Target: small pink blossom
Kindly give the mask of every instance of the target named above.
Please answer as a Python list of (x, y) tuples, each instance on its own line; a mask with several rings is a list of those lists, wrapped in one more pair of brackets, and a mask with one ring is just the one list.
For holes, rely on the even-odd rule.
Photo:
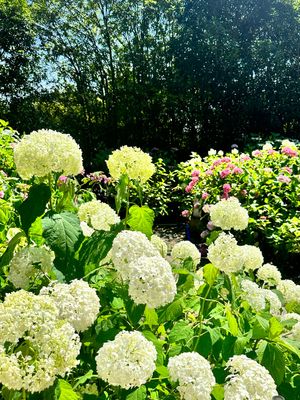
[(291, 179), (288, 177), (284, 175), (280, 174), (277, 178), (277, 181), (280, 182), (285, 183), (287, 184), (291, 182)]
[(205, 213), (209, 213), (212, 205), (210, 204), (206, 204), (202, 207), (202, 211)]
[(205, 171), (205, 173), (207, 176), (211, 176), (213, 173), (214, 172), (210, 169), (209, 169)]
[(282, 153), (292, 157), (296, 157), (298, 155), (298, 151), (293, 149), (289, 147), (283, 147), (281, 151)]
[(190, 182), (186, 187), (185, 190), (185, 192), (189, 193), (193, 188), (193, 184), (192, 186)]
[(208, 198), (209, 196), (210, 195), (206, 192), (203, 192), (201, 198), (204, 200)]
[(273, 149), (269, 149), (268, 152), (269, 155), (272, 155), (278, 153)]
[(58, 179), (58, 183), (66, 183), (68, 179), (68, 177), (63, 175), (61, 175)]
[(251, 157), (247, 154), (242, 154), (240, 157), (241, 161), (245, 161), (243, 162), (251, 160)]
[(188, 210), (184, 210), (181, 212), (181, 216), (187, 218), (189, 217), (190, 213)]
[(230, 169), (227, 169), (223, 170), (219, 173), (221, 178), (223, 179), (227, 177), (231, 172)]
[(292, 174), (293, 171), (292, 170), (290, 167), (287, 166), (283, 168), (284, 170), (285, 171), (289, 173), (290, 174)]
[(0, 192), (0, 197), (1, 199), (4, 198), (4, 192), (2, 189)]
[(223, 185), (223, 192), (225, 193), (229, 193), (231, 190), (231, 185), (227, 183)]
[(232, 172), (235, 174), (242, 174), (243, 172), (244, 171), (240, 168), (236, 166), (236, 168), (235, 166)]
[(208, 221), (207, 225), (207, 229), (210, 231), (212, 231), (215, 227), (212, 222), (213, 221)]
[(245, 197), (248, 193), (246, 189), (242, 189), (241, 191), (241, 195)]
[(194, 176), (194, 178), (193, 176), (191, 182), (193, 182), (194, 186), (199, 180), (198, 176)]
[(252, 150), (252, 155), (253, 157), (257, 157), (263, 154), (261, 152), (260, 150), (254, 150), (253, 152)]
[(193, 177), (199, 177), (200, 171), (198, 170), (194, 170), (191, 175)]

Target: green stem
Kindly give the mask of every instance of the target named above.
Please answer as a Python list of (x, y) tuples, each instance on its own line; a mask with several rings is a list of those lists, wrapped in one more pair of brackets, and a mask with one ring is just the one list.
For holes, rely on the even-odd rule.
[(195, 351), (197, 347), (199, 342), (202, 331), (203, 323), (202, 325), (203, 319), (203, 315), (205, 303), (210, 292), (211, 288), (211, 286), (210, 285), (207, 291), (207, 292), (203, 298), (199, 315), (199, 328), (198, 337), (194, 347), (194, 349)]
[(27, 395), (25, 390), (23, 387), (22, 392), (22, 400), (26, 400), (27, 399)]
[(50, 208), (52, 212), (53, 209), (52, 193), (53, 192), (52, 187), (52, 177), (51, 173), (49, 173), (48, 178), (48, 182), (50, 190), (50, 199), (49, 204), (50, 202)]
[(129, 214), (129, 208), (130, 192), (130, 186), (129, 182), (127, 186), (126, 197), (126, 206), (125, 223), (125, 229), (127, 226), (127, 222)]

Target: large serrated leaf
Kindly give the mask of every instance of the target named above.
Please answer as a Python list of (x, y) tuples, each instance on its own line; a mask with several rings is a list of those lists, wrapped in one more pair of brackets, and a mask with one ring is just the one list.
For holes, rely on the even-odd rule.
[(62, 379), (59, 379), (57, 385), (55, 392), (56, 398), (58, 400), (79, 400), (79, 396), (74, 392), (72, 387), (69, 383)]
[(169, 321), (173, 321), (177, 319), (182, 313), (183, 309), (182, 301), (181, 299), (177, 299), (170, 304), (161, 308), (158, 312), (159, 318), (159, 322), (162, 323)]
[(261, 364), (267, 368), (272, 376), (277, 386), (280, 385), (284, 378), (285, 372), (285, 360), (282, 351), (276, 346), (271, 343), (267, 343), (264, 350), (261, 362)]
[(126, 396), (126, 400), (145, 400), (147, 396), (147, 390), (145, 386), (143, 385), (137, 389), (133, 391), (133, 392)]
[(28, 198), (20, 205), (19, 210), (23, 230), (27, 233), (32, 223), (39, 217), (45, 213), (46, 206), (50, 199), (51, 193), (50, 188), (46, 184), (42, 183), (43, 184), (35, 185), (31, 186), (28, 194)]
[(53, 214), (46, 217), (42, 219), (43, 231), (43, 236), (47, 244), (55, 253), (58, 258), (62, 260), (69, 260), (74, 254), (77, 248), (83, 237), (82, 231), (80, 226), (80, 222), (77, 216), (70, 212), (64, 212), (60, 214)]
[(130, 207), (129, 212), (129, 217), (127, 222), (131, 229), (134, 230), (139, 231), (143, 233), (149, 238), (151, 237), (153, 233), (152, 229), (155, 216), (154, 211), (147, 206), (144, 206), (140, 207), (136, 205), (134, 205)]

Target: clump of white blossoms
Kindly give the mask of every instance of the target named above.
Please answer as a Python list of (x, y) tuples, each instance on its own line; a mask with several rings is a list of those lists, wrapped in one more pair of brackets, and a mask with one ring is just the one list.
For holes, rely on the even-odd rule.
[(267, 283), (272, 286), (274, 285), (278, 285), (281, 280), (281, 274), (277, 267), (276, 266), (269, 263), (267, 263), (258, 269), (257, 274), (257, 278), (265, 283)]
[(249, 245), (242, 245), (244, 246), (240, 246), (242, 251), (243, 251), (243, 258), (244, 262), (243, 267), (246, 271), (254, 270), (257, 269), (262, 266), (263, 262), (263, 256), (261, 251), (258, 247)]
[(214, 205), (210, 209), (210, 217), (212, 222), (214, 226), (219, 227), (224, 230), (228, 230), (232, 229), (237, 230), (243, 230), (247, 228), (249, 218), (247, 210), (242, 207), (239, 202), (237, 198), (233, 197), (229, 197), (228, 199), (223, 199)]
[(64, 175), (76, 175), (83, 170), (82, 159), (82, 153), (79, 147), (73, 138), (69, 135), (50, 130), (41, 129), (23, 137), (19, 143), (14, 147), (14, 158), (18, 174), (24, 179), (29, 179), (34, 176), (43, 177), (53, 172), (60, 173)]
[(237, 272), (241, 270), (244, 264), (243, 253), (241, 246), (238, 246), (236, 239), (230, 234), (222, 233), (218, 237), (208, 248), (208, 252), (207, 257), (209, 260), (215, 267), (228, 274)]
[(9, 389), (19, 391), (23, 389), (31, 393), (43, 391), (54, 383), (57, 376), (63, 376), (78, 364), (77, 358), (81, 346), (79, 338), (70, 324), (58, 319), (58, 311), (53, 301), (48, 296), (38, 296), (23, 290), (6, 295), (4, 302), (0, 306), (0, 382)]
[(209, 363), (206, 359), (196, 352), (187, 352), (170, 358), (168, 364), (168, 369), (171, 380), (175, 382), (178, 381), (180, 386), (176, 387), (180, 394), (182, 399), (187, 400), (211, 400), (211, 391), (216, 382)]
[(8, 279), (17, 288), (28, 289), (31, 282), (40, 277), (42, 277), (46, 274), (50, 273), (53, 266), (54, 254), (53, 252), (44, 247), (36, 247), (30, 246), (22, 249), (15, 254), (11, 260), (9, 264), (9, 268)]
[(139, 148), (135, 147), (123, 146), (120, 149), (113, 151), (106, 162), (111, 176), (114, 180), (119, 180), (123, 174), (127, 174), (130, 179), (140, 181), (138, 182), (144, 183), (154, 174), (155, 170), (155, 166), (152, 162), (152, 158), (149, 154), (145, 153)]
[(166, 258), (168, 251), (168, 247), (165, 241), (159, 237), (160, 236), (153, 234), (155, 235), (152, 235), (150, 240), (151, 242), (157, 250), (158, 250), (162, 257)]
[(131, 276), (129, 282), (128, 292), (130, 296), (136, 304), (145, 304), (150, 308), (156, 308), (167, 304), (173, 301), (176, 294), (176, 284), (170, 264), (165, 259), (160, 256), (151, 257), (143, 256), (130, 263)]
[(189, 241), (182, 241), (175, 244), (171, 252), (172, 264), (175, 268), (177, 267), (178, 269), (182, 265), (184, 261), (190, 258), (192, 261), (194, 269), (200, 262), (201, 256), (201, 255), (199, 251), (195, 245)]
[(285, 303), (296, 302), (300, 302), (300, 285), (295, 284), (292, 280), (282, 280), (278, 283), (277, 288), (282, 294), (284, 298)]
[(106, 342), (99, 350), (96, 357), (97, 371), (99, 377), (103, 380), (114, 386), (119, 386), (125, 389), (142, 386), (151, 377), (155, 369), (155, 364), (157, 356), (156, 350), (153, 344), (144, 337), (141, 332), (135, 331), (131, 332), (123, 331), (118, 333), (113, 341)]
[(130, 263), (135, 260), (142, 256), (152, 257), (153, 256), (158, 256), (161, 254), (159, 252), (148, 239), (145, 234), (135, 231), (130, 231), (124, 230), (117, 235), (113, 242), (111, 250), (111, 257), (114, 265), (117, 271), (124, 282), (128, 281), (131, 276), (131, 270)]
[(119, 223), (120, 219), (116, 212), (107, 204), (97, 200), (93, 200), (88, 202), (81, 204), (78, 211), (78, 216), (81, 222), (85, 222), (94, 229), (99, 230), (109, 231), (112, 225)]
[(267, 289), (263, 289), (259, 287), (256, 283), (249, 280), (242, 280), (241, 284), (242, 292), (242, 298), (248, 302), (253, 310), (257, 312), (264, 310), (269, 305), (271, 315), (276, 315), (280, 314), (280, 312), (282, 305), (277, 295), (273, 292)]
[(229, 368), (230, 374), (224, 388), (225, 392), (224, 395), (224, 400), (239, 400), (243, 399), (260, 400), (272, 400), (272, 397), (278, 394), (276, 388), (275, 382), (267, 369), (245, 355), (240, 355), (234, 356), (227, 361), (227, 368)]
[(70, 284), (58, 283), (54, 283), (47, 287), (41, 289), (40, 294), (50, 296), (54, 301), (59, 311), (59, 316), (60, 318), (68, 321), (74, 328), (78, 332), (84, 331), (92, 325), (96, 319), (100, 308), (100, 302), (95, 289), (91, 288), (88, 283), (82, 280), (73, 280)]

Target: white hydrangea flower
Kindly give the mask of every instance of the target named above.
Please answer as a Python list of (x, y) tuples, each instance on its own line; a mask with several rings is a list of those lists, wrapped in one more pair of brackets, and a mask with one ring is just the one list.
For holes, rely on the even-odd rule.
[(113, 242), (111, 252), (111, 257), (114, 265), (117, 271), (124, 282), (128, 281), (131, 275), (130, 263), (135, 260), (142, 256), (152, 257), (153, 256), (160, 256), (159, 252), (147, 238), (145, 234), (135, 231), (130, 231), (124, 230), (117, 235)]
[(286, 303), (295, 302), (300, 302), (300, 285), (296, 285), (292, 280), (282, 280), (278, 283), (277, 288), (282, 294)]
[(162, 257), (166, 258), (168, 251), (168, 247), (165, 241), (162, 239), (157, 235), (153, 234), (150, 240), (151, 242), (160, 253)]
[(140, 148), (136, 147), (123, 146), (118, 150), (113, 151), (109, 158), (106, 162), (110, 174), (113, 179), (118, 180), (123, 174), (127, 174), (130, 179), (139, 181), (144, 184), (155, 172), (155, 166), (152, 162), (152, 157), (148, 154), (143, 152)]
[(200, 263), (201, 255), (199, 251), (195, 245), (189, 241), (182, 241), (175, 244), (171, 252), (172, 264), (175, 268), (179, 268), (182, 264), (183, 262), (189, 258), (191, 258), (193, 263), (194, 268)]
[(227, 199), (223, 199), (217, 203), (213, 205), (210, 209), (210, 217), (212, 222), (214, 226), (219, 227), (224, 230), (228, 230), (232, 229), (237, 230), (243, 230), (247, 228), (249, 218), (247, 210), (243, 208), (240, 204), (238, 199), (234, 197), (231, 197)]
[(267, 303), (269, 303), (270, 311), (271, 315), (276, 315), (280, 314), (281, 309), (282, 305), (278, 297), (275, 293), (270, 290), (261, 288), (255, 283), (249, 280), (242, 280), (241, 287), (243, 291), (242, 298), (248, 302), (254, 311), (258, 312), (263, 310), (267, 307)]
[(249, 245), (242, 245), (244, 246), (240, 246), (243, 252), (243, 256), (244, 262), (243, 268), (247, 271), (254, 270), (259, 268), (262, 266), (264, 259), (261, 251), (258, 247)]
[(273, 148), (273, 147), (271, 143), (270, 142), (266, 142), (263, 146), (262, 149), (266, 151), (274, 149)]
[(171, 380), (175, 382), (178, 381), (180, 386), (176, 387), (180, 394), (182, 399), (187, 400), (211, 400), (211, 391), (216, 382), (209, 363), (207, 360), (198, 353), (194, 352), (187, 352), (170, 358), (168, 364), (168, 368)]
[(245, 300), (249, 303), (253, 310), (257, 312), (265, 309), (266, 305), (265, 298), (263, 291), (256, 283), (249, 280), (242, 280), (241, 285), (242, 291), (243, 289), (242, 298)]
[(80, 226), (82, 230), (84, 236), (86, 237), (90, 237), (95, 231), (94, 229), (89, 226), (86, 222), (82, 221), (81, 223), (80, 221)]
[(28, 289), (31, 282), (40, 277), (50, 272), (53, 266), (54, 254), (52, 251), (44, 247), (37, 247), (29, 246), (22, 249), (16, 253), (12, 259), (9, 264), (9, 271), (7, 279), (17, 288)]
[(57, 172), (66, 175), (76, 175), (83, 170), (82, 159), (82, 153), (79, 147), (73, 138), (69, 135), (50, 130), (41, 129), (23, 137), (19, 143), (14, 147), (14, 158), (18, 174), (24, 179), (30, 179), (32, 176), (43, 177), (53, 172)]
[(267, 263), (258, 269), (257, 274), (257, 278), (261, 280), (270, 285), (278, 285), (281, 280), (281, 274), (277, 267), (269, 263)]
[(246, 399), (257, 400), (272, 400), (272, 397), (278, 394), (276, 390), (276, 385), (268, 370), (253, 360), (244, 355), (239, 355), (231, 357), (226, 365), (230, 372), (228, 379), (224, 387), (225, 391), (224, 396), (224, 400), (242, 400)]
[(208, 152), (208, 153), (209, 156), (213, 156), (217, 154), (217, 151), (216, 150), (211, 148)]
[(239, 271), (242, 269), (244, 261), (243, 256), (243, 252), (240, 246), (238, 246), (235, 238), (230, 234), (225, 234), (223, 231), (218, 237), (208, 248), (208, 252), (207, 257), (212, 264), (217, 268), (226, 273), (234, 273)]
[(155, 369), (155, 362), (157, 357), (157, 353), (154, 345), (143, 336), (141, 332), (135, 331), (131, 332), (123, 331), (116, 335), (113, 341), (106, 342), (99, 350), (96, 357), (97, 371), (100, 378), (105, 381), (114, 386), (119, 386), (125, 389), (142, 386), (151, 377)]
[(120, 219), (116, 212), (107, 204), (97, 200), (94, 200), (81, 204), (78, 211), (78, 216), (81, 222), (85, 222), (89, 225), (94, 229), (99, 230), (109, 231), (112, 225), (119, 223)]
[(38, 296), (28, 292), (22, 290), (7, 295), (0, 308), (0, 382), (9, 389), (16, 390), (24, 390), (32, 393), (42, 391), (52, 385), (58, 375), (62, 377), (78, 364), (77, 358), (81, 346), (79, 338), (70, 324), (58, 319), (58, 311), (52, 299), (47, 296)]
[(176, 294), (176, 284), (170, 264), (165, 259), (160, 256), (151, 257), (143, 256), (133, 261), (130, 265), (131, 275), (129, 282), (128, 292), (130, 296), (136, 304), (145, 304), (150, 308), (156, 308), (167, 304), (173, 301)]
[(40, 292), (41, 295), (48, 295), (54, 300), (56, 305), (59, 310), (59, 317), (68, 321), (74, 328), (78, 332), (87, 330), (95, 321), (99, 312), (100, 306), (100, 302), (95, 289), (91, 288), (88, 283), (82, 280), (73, 280), (70, 284), (58, 283), (54, 283), (47, 287), (42, 288)]

